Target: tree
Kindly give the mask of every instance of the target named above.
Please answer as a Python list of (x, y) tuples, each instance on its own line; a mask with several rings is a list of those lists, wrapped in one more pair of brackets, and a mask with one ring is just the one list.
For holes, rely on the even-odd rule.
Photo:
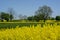
[(23, 15), (21, 13), (19, 16), (19, 19), (23, 19)]
[(19, 19), (27, 19), (27, 16), (25, 15), (20, 14), (19, 17)]
[(33, 19), (34, 20), (38, 22), (40, 19), (38, 16), (34, 16)]
[(14, 18), (12, 14), (10, 14), (10, 20), (11, 22), (13, 18)]
[(2, 11), (0, 16), (2, 23), (3, 21), (4, 20), (10, 21), (9, 20), (9, 14), (4, 12), (3, 13)]
[(13, 8), (9, 8), (8, 10), (10, 18), (9, 18), (11, 22), (14, 17), (15, 10), (14, 12)]
[(33, 16), (29, 16), (27, 19), (30, 21), (33, 21)]
[(56, 16), (56, 18), (54, 18), (58, 21), (60, 21), (60, 16)]
[(45, 20), (49, 19), (50, 15), (51, 17), (52, 12), (51, 8), (45, 5), (46, 6), (39, 7), (39, 8), (36, 12), (36, 16), (39, 16), (41, 20), (41, 17), (44, 21), (45, 23)]

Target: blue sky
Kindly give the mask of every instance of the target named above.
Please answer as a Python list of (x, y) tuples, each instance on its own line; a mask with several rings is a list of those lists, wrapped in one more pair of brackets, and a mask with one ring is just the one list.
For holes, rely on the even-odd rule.
[(2, 11), (7, 12), (8, 10), (8, 8), (13, 8), (16, 13), (16, 17), (17, 16), (20, 14), (30, 16), (30, 15), (34, 15), (36, 10), (38, 10), (39, 6), (41, 6), (45, 5), (50, 6), (53, 11), (52, 16), (55, 17), (56, 15), (60, 15), (60, 0), (0, 0), (0, 13)]

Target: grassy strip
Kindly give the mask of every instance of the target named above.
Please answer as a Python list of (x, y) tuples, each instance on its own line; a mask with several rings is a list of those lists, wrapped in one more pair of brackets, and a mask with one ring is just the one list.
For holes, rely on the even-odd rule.
[(43, 27), (43, 25), (48, 25), (52, 26), (56, 25), (60, 25), (60, 23), (54, 22), (45, 22), (47, 23), (41, 22), (0, 22), (0, 29), (3, 28), (15, 28), (18, 24), (20, 27), (25, 26), (34, 26), (32, 25), (36, 26), (38, 24), (42, 25), (40, 26)]

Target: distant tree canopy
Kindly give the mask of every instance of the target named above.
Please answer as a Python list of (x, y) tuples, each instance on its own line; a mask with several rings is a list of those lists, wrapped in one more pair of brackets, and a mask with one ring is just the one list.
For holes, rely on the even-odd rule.
[(34, 16), (33, 19), (34, 20), (38, 22), (40, 20), (39, 16)]
[(60, 21), (60, 16), (56, 16), (56, 20), (59, 21)]
[(27, 19), (30, 21), (33, 21), (33, 16), (29, 16)]
[(18, 17), (20, 18), (18, 19), (27, 19), (27, 16), (25, 15), (20, 14)]
[(52, 14), (52, 9), (48, 6), (44, 5), (46, 6), (38, 7), (40, 8), (36, 11), (34, 16), (28, 17), (28, 20), (32, 21), (30, 20), (34, 20), (38, 22), (40, 21), (38, 20), (44, 20), (45, 23), (45, 20), (50, 19), (50, 18)]
[(55, 20), (55, 18), (53, 17), (51, 17), (50, 20)]
[(13, 18), (13, 15), (8, 14), (10, 13), (1, 12), (0, 14), (0, 18), (2, 21), (5, 20), (9, 21), (11, 15), (11, 18)]
[(37, 19), (41, 20), (45, 20), (44, 21), (48, 19), (50, 18), (48, 17), (50, 17), (52, 13), (52, 9), (48, 6), (44, 5), (46, 6), (38, 7), (40, 8), (36, 11), (35, 15), (40, 18)]

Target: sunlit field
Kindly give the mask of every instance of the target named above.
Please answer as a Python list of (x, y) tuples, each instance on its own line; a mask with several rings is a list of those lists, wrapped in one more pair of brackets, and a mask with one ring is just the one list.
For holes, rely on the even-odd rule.
[(1, 29), (0, 32), (0, 40), (60, 40), (60, 26), (58, 25), (57, 27), (56, 25), (52, 26), (48, 25), (49, 26), (44, 25), (42, 28), (41, 25), (37, 25), (36, 27), (32, 26), (28, 27), (24, 26), (23, 27), (19, 27), (19, 26), (20, 25), (16, 26), (16, 28), (7, 29), (9, 28), (5, 29)]
[(60, 40), (60, 9), (59, 11), (60, 5), (60, 0), (0, 0), (0, 40)]

